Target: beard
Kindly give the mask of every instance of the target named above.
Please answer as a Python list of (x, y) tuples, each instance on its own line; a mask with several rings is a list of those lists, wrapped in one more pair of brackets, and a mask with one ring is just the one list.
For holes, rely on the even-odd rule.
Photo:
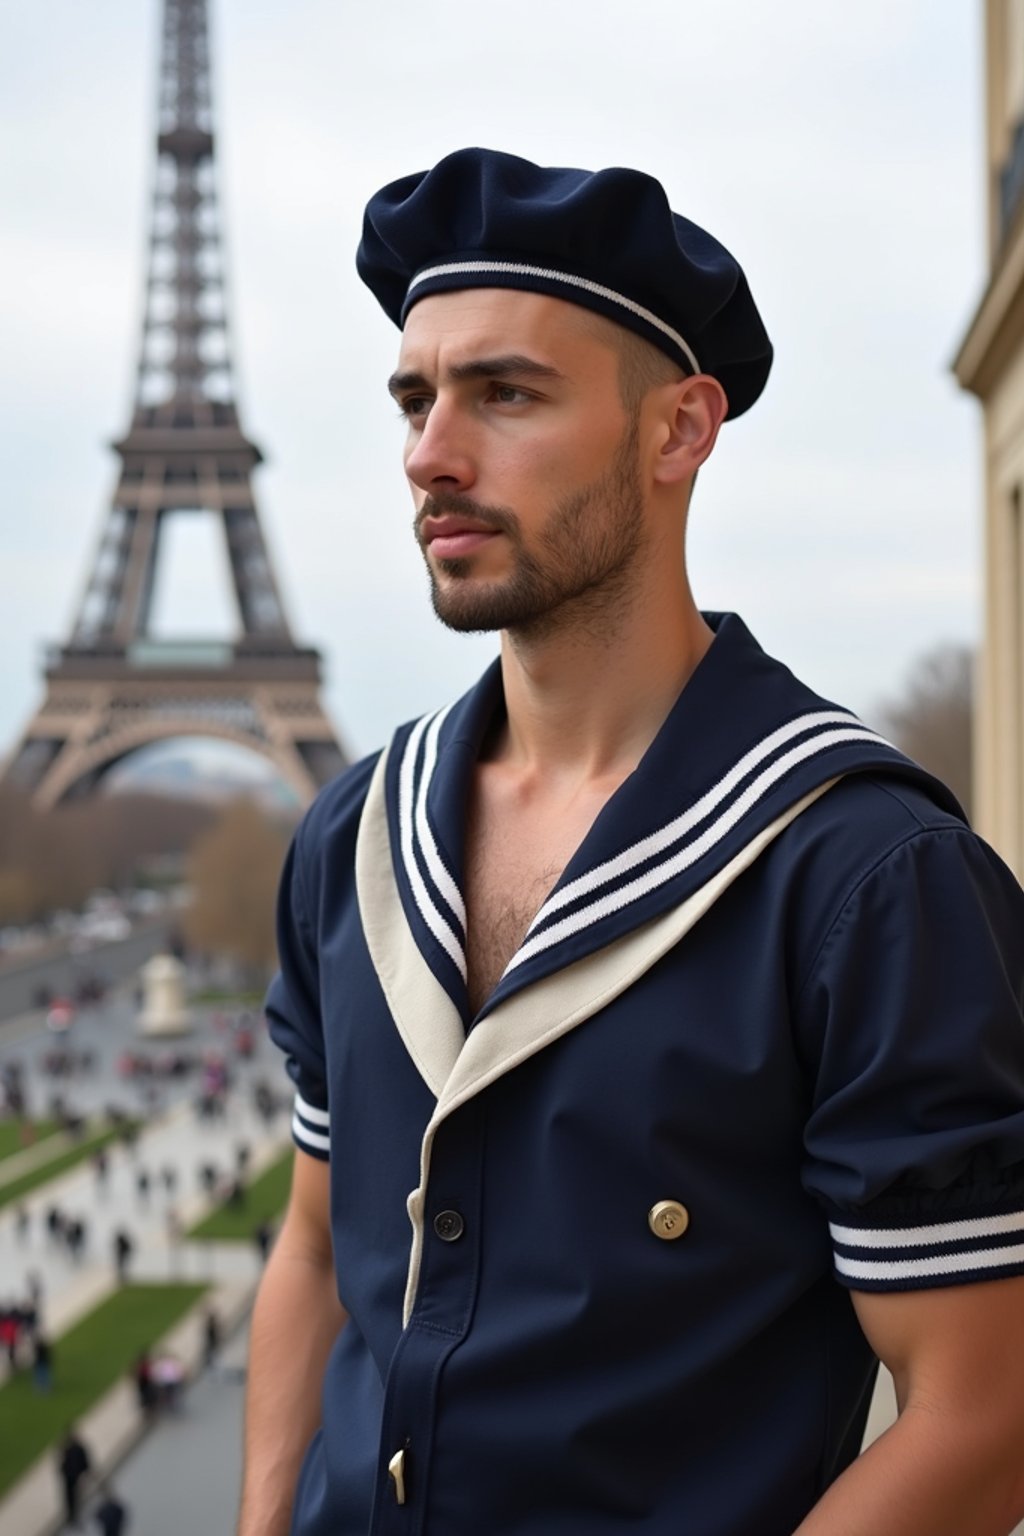
[(513, 552), (513, 570), (500, 581), (474, 580), (472, 558), (440, 559), (435, 570), (427, 560), (434, 614), (449, 628), (464, 633), (506, 630), (523, 639), (538, 639), (569, 630), (591, 637), (608, 638), (624, 617), (646, 539), (643, 500), (638, 467), (638, 435), (635, 423), (627, 429), (606, 474), (554, 504), (531, 549), (526, 548), (516, 513), (507, 508), (483, 506), (460, 494), (428, 496), (416, 517), (417, 534), (424, 518), (449, 514), (471, 517), (507, 536)]

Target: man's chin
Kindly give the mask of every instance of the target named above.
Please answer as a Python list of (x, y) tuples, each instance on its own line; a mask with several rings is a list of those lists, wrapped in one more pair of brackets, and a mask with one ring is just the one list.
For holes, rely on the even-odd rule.
[(454, 632), (467, 634), (493, 632), (504, 628), (505, 624), (501, 618), (474, 605), (435, 600), (433, 604), (434, 614), (443, 625)]
[(443, 588), (434, 580), (431, 590), (432, 605), (436, 616), (447, 628), (460, 633), (490, 633), (514, 627), (535, 617), (533, 613), (524, 614), (522, 601), (501, 590), (469, 590), (467, 586), (448, 586)]

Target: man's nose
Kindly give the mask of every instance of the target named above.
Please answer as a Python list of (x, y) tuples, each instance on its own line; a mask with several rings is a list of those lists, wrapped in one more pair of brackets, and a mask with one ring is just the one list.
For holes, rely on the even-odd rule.
[(476, 481), (475, 464), (465, 423), (457, 410), (441, 400), (435, 400), (428, 413), (423, 427), (405, 459), (405, 471), (411, 482), (426, 493), (440, 488), (464, 492)]

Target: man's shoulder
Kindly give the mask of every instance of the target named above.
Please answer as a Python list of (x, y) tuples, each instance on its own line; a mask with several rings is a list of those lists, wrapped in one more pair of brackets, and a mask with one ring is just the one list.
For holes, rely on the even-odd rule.
[(321, 788), (303, 816), (296, 833), (296, 841), (302, 853), (311, 853), (324, 842), (343, 837), (357, 827), (374, 772), (383, 753), (382, 748), (352, 764)]
[(295, 845), (299, 862), (306, 866), (341, 857), (354, 849), (360, 822), (376, 770), (385, 756), (400, 755), (411, 733), (431, 716), (425, 716), (420, 719), (404, 722), (395, 729), (388, 744), (350, 765), (320, 789), (301, 819), (295, 834)]
[(908, 761), (905, 771), (874, 768), (846, 773), (799, 818), (797, 824), (807, 837), (825, 837), (832, 841), (846, 833), (852, 834), (862, 855), (882, 855), (908, 838), (929, 832), (952, 831), (975, 837), (964, 817), (955, 812), (949, 799), (936, 794), (927, 776)]
[(969, 886), (983, 905), (1020, 909), (1020, 892), (1015, 879), (999, 857), (943, 799), (933, 794), (926, 776), (876, 771), (848, 773), (797, 817), (767, 855), (765, 874), (777, 893), (782, 892), (800, 931), (817, 935), (819, 943), (841, 915), (881, 882), (890, 899), (903, 907), (908, 922), (923, 902), (931, 910), (941, 905), (943, 889), (953, 900)]
[(950, 801), (934, 794), (925, 775), (915, 775), (910, 764), (906, 773), (875, 768), (846, 773), (798, 816), (788, 829), (779, 849), (782, 861), (813, 876), (813, 882), (822, 892), (849, 888), (904, 847), (950, 838), (957, 846), (972, 844), (984, 847), (963, 816), (953, 810)]

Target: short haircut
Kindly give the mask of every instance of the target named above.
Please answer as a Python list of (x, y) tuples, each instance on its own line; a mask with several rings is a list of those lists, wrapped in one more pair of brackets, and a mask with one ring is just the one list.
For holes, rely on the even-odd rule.
[(685, 370), (657, 347), (632, 331), (592, 311), (579, 308), (578, 313), (587, 331), (618, 355), (618, 381), (621, 400), (629, 415), (635, 418), (647, 393), (655, 387), (680, 381), (686, 377)]

